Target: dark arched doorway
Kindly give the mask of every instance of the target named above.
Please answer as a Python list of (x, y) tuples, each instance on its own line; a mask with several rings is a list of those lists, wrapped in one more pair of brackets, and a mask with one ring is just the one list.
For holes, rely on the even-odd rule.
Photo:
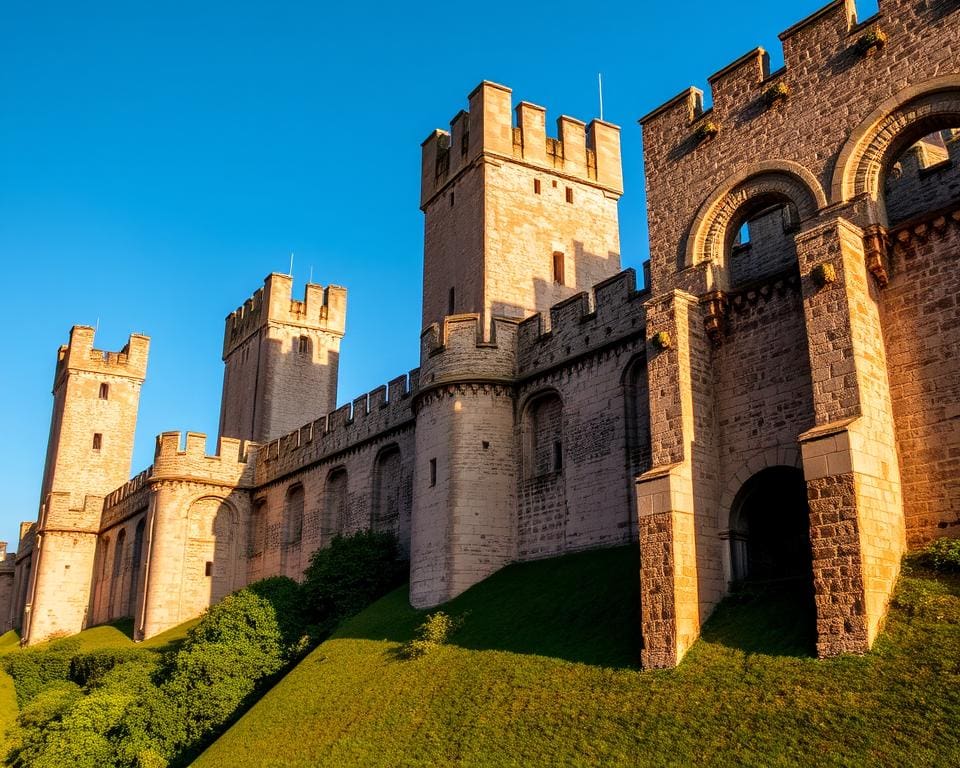
[(794, 467), (777, 466), (765, 469), (752, 476), (742, 487), (735, 499), (731, 509), (731, 567), (733, 580), (737, 582), (746, 581), (757, 583), (812, 583), (812, 560), (809, 533), (809, 515), (805, 483), (802, 472)]
[(809, 655), (814, 651), (816, 618), (806, 485), (801, 470), (788, 466), (775, 466), (757, 472), (743, 485), (733, 502), (730, 519), (731, 574), (736, 617), (730, 623), (730, 642), (745, 650), (780, 655)]

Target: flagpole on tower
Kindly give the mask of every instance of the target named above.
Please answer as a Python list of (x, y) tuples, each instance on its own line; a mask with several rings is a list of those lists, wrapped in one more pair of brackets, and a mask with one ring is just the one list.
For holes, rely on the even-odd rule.
[(602, 74), (598, 72), (598, 81), (599, 103), (599, 114), (600, 120), (603, 120), (603, 104), (602, 81)]

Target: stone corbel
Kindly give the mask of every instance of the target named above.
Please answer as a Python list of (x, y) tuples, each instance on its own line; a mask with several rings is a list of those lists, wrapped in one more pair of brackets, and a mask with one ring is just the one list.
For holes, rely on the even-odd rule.
[(722, 291), (713, 291), (701, 297), (700, 302), (704, 309), (704, 324), (707, 335), (714, 347), (719, 347), (722, 343), (725, 330), (725, 318), (728, 306), (728, 300), (726, 294)]
[(888, 257), (888, 239), (885, 229), (880, 225), (876, 224), (868, 227), (864, 231), (864, 248), (866, 268), (873, 276), (877, 284), (881, 288), (886, 287), (889, 281), (887, 269)]

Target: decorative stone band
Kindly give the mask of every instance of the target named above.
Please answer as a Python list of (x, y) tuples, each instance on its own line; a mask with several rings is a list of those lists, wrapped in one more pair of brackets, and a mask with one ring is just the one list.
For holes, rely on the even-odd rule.
[(703, 308), (704, 325), (708, 336), (715, 347), (720, 346), (727, 332), (726, 319), (730, 310), (743, 313), (749, 308), (770, 300), (775, 297), (782, 297), (790, 292), (799, 294), (801, 289), (800, 275), (796, 270), (792, 269), (768, 276), (734, 291), (712, 291), (700, 297), (700, 303)]
[(471, 395), (476, 396), (513, 397), (515, 389), (510, 384), (502, 382), (462, 382), (454, 384), (439, 385), (418, 394), (414, 406), (417, 411), (430, 404), (448, 397)]
[(921, 244), (934, 237), (943, 237), (949, 229), (960, 226), (960, 208), (953, 206), (949, 208), (936, 211), (921, 218), (909, 221), (890, 229), (886, 236), (886, 240), (892, 245), (895, 251), (901, 251), (915, 244)]

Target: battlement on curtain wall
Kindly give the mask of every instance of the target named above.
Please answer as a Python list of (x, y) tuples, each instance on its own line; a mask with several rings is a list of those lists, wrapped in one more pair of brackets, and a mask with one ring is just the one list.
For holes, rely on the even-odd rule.
[(330, 413), (262, 446), (258, 454), (256, 474), (258, 484), (262, 484), (300, 468), (360, 445), (391, 431), (412, 426), (412, 396), (418, 389), (419, 369), (415, 369), (359, 397)]
[(594, 286), (590, 292), (581, 292), (551, 307), (548, 324), (542, 314), (538, 313), (521, 322), (518, 331), (518, 374), (525, 376), (593, 351), (625, 337), (643, 334), (646, 322), (643, 303), (649, 296), (649, 292), (636, 290), (636, 272), (632, 269), (628, 269)]

